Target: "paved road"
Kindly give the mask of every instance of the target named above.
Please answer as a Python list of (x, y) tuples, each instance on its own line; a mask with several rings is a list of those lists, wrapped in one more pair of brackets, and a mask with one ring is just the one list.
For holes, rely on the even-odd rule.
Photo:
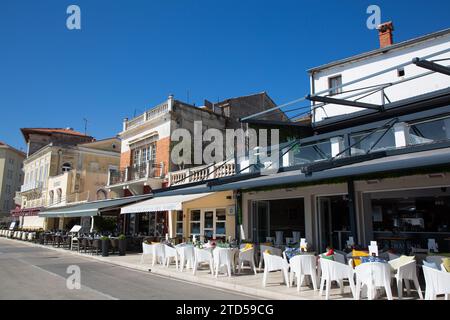
[[(190, 300), (239, 300), (256, 298), (233, 292), (218, 290), (186, 282), (171, 279), (92, 260), (87, 258), (57, 252), (39, 247), (34, 247), (21, 243), (0, 238), (0, 299), (43, 299), (47, 300), (62, 299), (93, 299), (97, 300), (124, 299), (160, 299), (169, 300), (173, 299)], [(76, 265), (80, 267), (81, 273), (81, 290), (68, 290), (66, 283), (69, 276), (67, 269), (71, 265)]]

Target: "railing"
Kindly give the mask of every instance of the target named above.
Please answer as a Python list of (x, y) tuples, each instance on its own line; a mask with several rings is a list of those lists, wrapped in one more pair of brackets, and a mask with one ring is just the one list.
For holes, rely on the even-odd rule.
[(38, 189), (42, 189), (43, 183), (44, 182), (38, 181), (34, 181), (29, 183), (28, 183), (21, 186), (21, 191), (19, 192), (26, 192)]
[(171, 186), (180, 185), (197, 182), (234, 175), (236, 172), (236, 167), (234, 161), (230, 161), (226, 163), (222, 162), (214, 165), (215, 166), (203, 166), (191, 168), (169, 173), (169, 185)]
[(128, 130), (139, 126), (143, 124), (148, 121), (150, 121), (168, 112), (169, 108), (169, 106), (167, 102), (165, 102), (147, 111), (143, 114), (126, 122), (125, 125), (125, 130)]
[(122, 170), (110, 170), (109, 177), (108, 185), (110, 186), (127, 182), (139, 180), (149, 178), (155, 178), (163, 176), (163, 165), (157, 164), (150, 162), (139, 165), (134, 165), (126, 168)]

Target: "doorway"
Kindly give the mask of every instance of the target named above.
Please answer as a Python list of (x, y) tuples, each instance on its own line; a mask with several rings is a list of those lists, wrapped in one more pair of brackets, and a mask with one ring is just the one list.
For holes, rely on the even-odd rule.
[(319, 236), (320, 250), (325, 251), (328, 246), (342, 251), (345, 247), (345, 244), (351, 234), (351, 231), (349, 217), (349, 206), (348, 197), (345, 195), (337, 195), (335, 196), (329, 196), (317, 197)]
[(266, 237), (270, 237), (270, 206), (269, 201), (252, 201), (252, 235), (255, 242), (261, 243), (266, 241)]

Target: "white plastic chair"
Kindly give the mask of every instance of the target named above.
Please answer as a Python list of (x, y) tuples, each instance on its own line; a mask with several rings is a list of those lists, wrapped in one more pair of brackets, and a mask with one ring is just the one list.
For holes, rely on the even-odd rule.
[(276, 234), (275, 240), (275, 244), (278, 245), (283, 245), (283, 231), (275, 231), (275, 236)]
[(152, 265), (153, 266), (156, 264), (154, 263), (162, 264), (164, 265), (166, 260), (165, 255), (165, 245), (161, 243), (157, 243), (152, 245), (153, 252), (151, 253), (153, 254)]
[(257, 275), (256, 265), (255, 260), (255, 252), (254, 248), (249, 249), (245, 250), (242, 247), (239, 252), (238, 261), (238, 273), (240, 274), (243, 266), (245, 262), (249, 263), (252, 270), (254, 271), (255, 275)]
[(378, 257), (379, 256), (378, 247), (376, 244), (374, 245), (371, 244), (368, 248), (369, 250), (369, 255), (372, 256)]
[(179, 258), (178, 253), (176, 248), (164, 244), (164, 248), (165, 262), (167, 268), (168, 268), (172, 259), (176, 260), (175, 261), (176, 267), (177, 272), (178, 270), (178, 262)]
[(261, 269), (264, 261), (263, 254), (266, 250), (270, 251), (271, 254), (282, 257), (282, 251), (281, 249), (270, 246), (260, 245), (260, 256), (259, 265), (259, 269)]
[(426, 284), (425, 299), (428, 300), (436, 300), (437, 295), (445, 295), (445, 299), (449, 301), (450, 291), (450, 273), (445, 272), (437, 270), (424, 266), (423, 265), (423, 270)]
[(392, 293), (390, 285), (391, 277), (391, 269), (390, 265), (386, 263), (374, 262), (368, 263), (363, 263), (355, 268), (356, 280), (356, 287), (355, 292), (356, 300), (360, 300), (361, 289), (362, 285), (367, 286), (368, 296), (369, 300), (373, 300), (375, 298), (376, 288), (383, 287), (389, 300), (393, 300)]
[(343, 254), (336, 251), (334, 251), (334, 261), (344, 264), (346, 264), (346, 256)]
[(347, 247), (353, 247), (355, 244), (354, 239), (353, 237), (349, 237), (349, 238), (346, 242)]
[(320, 296), (324, 295), (323, 294), (323, 289), (326, 284), (326, 300), (329, 300), (331, 285), (332, 281), (337, 281), (341, 290), (341, 294), (345, 293), (344, 292), (344, 280), (347, 279), (349, 280), (351, 292), (354, 296), (354, 289), (353, 272), (352, 268), (348, 265), (344, 264), (334, 261), (322, 258), (321, 257), (319, 261), (321, 270)]
[(423, 295), (419, 283), (417, 275), (417, 266), (416, 261), (412, 261), (399, 267), (396, 272), (394, 276), (397, 282), (398, 296), (400, 300), (403, 296), (403, 281), (405, 281), (405, 285), (407, 289), (407, 294), (410, 295), (410, 281), (413, 281), (416, 289), (418, 293), (421, 300), (423, 300)]
[(427, 256), (426, 259), (427, 262), (434, 263), (437, 265), (435, 266), (440, 266), (443, 262), (444, 256), (439, 256), (435, 255), (437, 256)]
[(180, 260), (180, 272), (183, 272), (184, 268), (185, 264), (187, 269), (189, 266), (193, 267), (195, 258), (194, 246), (190, 245), (179, 245), (175, 247), (177, 249)]
[(214, 265), (212, 249), (210, 248), (206, 249), (202, 249), (195, 247), (194, 250), (194, 258), (193, 274), (195, 275), (197, 271), (199, 264), (204, 263), (208, 263), (209, 265), (210, 271), (212, 275), (214, 275), (214, 271), (213, 267)]
[(428, 250), (431, 254), (432, 253), (438, 252), (438, 244), (437, 244), (435, 239), (428, 239), (428, 244), (427, 242)]
[(288, 288), (289, 286), (290, 288), (289, 277), (289, 263), (283, 258), (277, 255), (270, 254), (265, 252), (263, 252), (264, 265), (263, 286), (265, 288), (267, 284), (267, 280), (269, 272), (276, 271), (281, 271), (283, 276), (283, 278)]
[(226, 268), (227, 274), (230, 278), (232, 274), (232, 270), (234, 267), (234, 256), (236, 252), (234, 249), (228, 248), (218, 248), (216, 247), (213, 251), (214, 267), (215, 273), (215, 277), (217, 278), (221, 268)]
[(389, 261), (391, 261), (399, 258), (401, 256), (399, 255), (388, 252), (387, 254), (388, 254)]
[(141, 257), (140, 264), (143, 264), (144, 260), (144, 256), (147, 255), (153, 255), (153, 245), (149, 244), (147, 244), (143, 242), (142, 245), (142, 252), (143, 250)]
[(289, 261), (291, 272), (290, 283), (292, 287), (295, 275), (297, 280), (297, 291), (300, 291), (300, 287), (301, 287), (306, 276), (310, 276), (312, 281), (314, 290), (318, 290), (317, 265), (317, 258), (313, 255), (299, 255), (292, 257)]

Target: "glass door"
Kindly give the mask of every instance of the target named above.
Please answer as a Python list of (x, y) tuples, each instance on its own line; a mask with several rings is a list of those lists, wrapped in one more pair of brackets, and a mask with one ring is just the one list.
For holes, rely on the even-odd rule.
[(333, 246), (333, 238), (332, 233), (333, 235), (332, 225), (331, 202), (328, 197), (318, 197), (318, 213), (319, 238), (320, 248), (323, 253), (327, 246)]
[(266, 241), (266, 237), (270, 237), (270, 206), (269, 201), (252, 201), (252, 232), (254, 241), (261, 243)]

